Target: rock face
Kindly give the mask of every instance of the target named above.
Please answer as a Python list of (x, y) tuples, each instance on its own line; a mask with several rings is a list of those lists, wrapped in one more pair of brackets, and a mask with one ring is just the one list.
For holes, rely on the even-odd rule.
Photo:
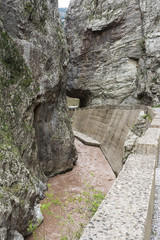
[(122, 0), (72, 0), (70, 4), (66, 21), (66, 29), (67, 37), (70, 48), (70, 59), (69, 78), (67, 88), (69, 96), (81, 98), (81, 106), (96, 105), (104, 105), (146, 104), (150, 105), (159, 103), (160, 99), (160, 39), (159, 26), (160, 18), (159, 14), (160, 10), (160, 1), (142, 0), (132, 0), (128, 1)]
[(52, 176), (56, 174), (72, 168), (76, 160), (76, 152), (73, 143), (73, 135), (67, 113), (65, 90), (66, 86), (66, 67), (68, 59), (68, 55), (64, 36), (59, 17), (57, 0), (19, 0), (7, 1), (0, 0), (0, 120), (1, 124), (0, 129), (0, 239), (4, 240), (14, 238), (15, 239), (21, 239), (21, 235), (25, 235), (27, 226), (34, 216), (34, 208), (37, 198), (43, 198), (43, 193), (45, 186), (42, 182), (46, 181), (46, 176)]

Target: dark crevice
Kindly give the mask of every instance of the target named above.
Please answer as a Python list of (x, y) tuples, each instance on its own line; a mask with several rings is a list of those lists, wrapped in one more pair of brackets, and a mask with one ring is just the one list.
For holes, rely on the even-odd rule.
[(143, 104), (147, 105), (151, 105), (152, 103), (152, 97), (148, 96), (149, 95), (145, 92), (140, 92), (142, 93), (138, 94), (138, 96), (137, 96), (139, 100), (140, 100), (144, 103)]

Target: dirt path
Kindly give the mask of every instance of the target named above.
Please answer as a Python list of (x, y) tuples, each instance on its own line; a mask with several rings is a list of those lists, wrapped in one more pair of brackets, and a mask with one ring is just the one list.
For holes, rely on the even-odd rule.
[(99, 203), (103, 198), (103, 194), (107, 194), (111, 187), (114, 181), (115, 176), (112, 170), (106, 160), (104, 156), (99, 148), (85, 145), (79, 141), (80, 140), (75, 139), (75, 143), (78, 153), (78, 160), (76, 165), (72, 171), (64, 174), (59, 175), (53, 178), (49, 179), (49, 189), (46, 194), (47, 198), (42, 201), (42, 206), (44, 218), (44, 221), (38, 229), (36, 229), (35, 234), (25, 239), (26, 240), (31, 240), (35, 239), (40, 240), (62, 240), (79, 239), (82, 231), (89, 221)]

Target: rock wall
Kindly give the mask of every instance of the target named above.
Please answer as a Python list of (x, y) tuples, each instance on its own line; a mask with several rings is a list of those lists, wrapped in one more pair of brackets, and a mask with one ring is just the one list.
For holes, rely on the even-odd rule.
[(66, 22), (66, 31), (70, 52), (70, 62), (68, 83), (67, 85), (68, 95), (72, 97), (79, 97), (81, 100), (81, 106), (98, 105), (107, 105), (105, 104), (116, 105), (145, 104), (150, 105), (159, 103), (160, 99), (160, 41), (159, 28), (160, 18), (159, 14), (160, 10), (160, 1), (145, 0), (132, 0), (128, 1), (122, 0), (72, 0), (69, 7)]
[(72, 168), (76, 160), (76, 152), (73, 143), (73, 135), (67, 111), (65, 90), (66, 86), (66, 68), (68, 59), (68, 55), (64, 36), (59, 17), (57, 0), (19, 0), (7, 1), (0, 0), (0, 120), (1, 124), (0, 129), (0, 239), (4, 240), (9, 239), (15, 235), (15, 239), (22, 239), (18, 232), (22, 235), (27, 235), (26, 229), (29, 223), (34, 217), (34, 209), (37, 199), (42, 198), (45, 187), (46, 176), (52, 176), (56, 174)]

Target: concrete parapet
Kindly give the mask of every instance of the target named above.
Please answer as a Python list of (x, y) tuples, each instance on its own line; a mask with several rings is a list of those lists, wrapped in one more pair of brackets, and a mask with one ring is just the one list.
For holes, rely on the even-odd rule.
[(146, 131), (145, 135), (138, 139), (137, 143), (137, 147), (136, 152), (140, 154), (144, 154), (148, 155), (153, 154), (157, 156), (158, 158), (159, 152), (159, 146), (160, 132), (160, 128), (152, 128), (152, 124), (151, 127)]
[(80, 239), (83, 240), (88, 240), (90, 239), (95, 240), (149, 240), (151, 228), (150, 228), (152, 216), (154, 195), (155, 167), (156, 161), (156, 157), (153, 155), (136, 155), (130, 155), (124, 167), (110, 191), (109, 193), (88, 225)]

